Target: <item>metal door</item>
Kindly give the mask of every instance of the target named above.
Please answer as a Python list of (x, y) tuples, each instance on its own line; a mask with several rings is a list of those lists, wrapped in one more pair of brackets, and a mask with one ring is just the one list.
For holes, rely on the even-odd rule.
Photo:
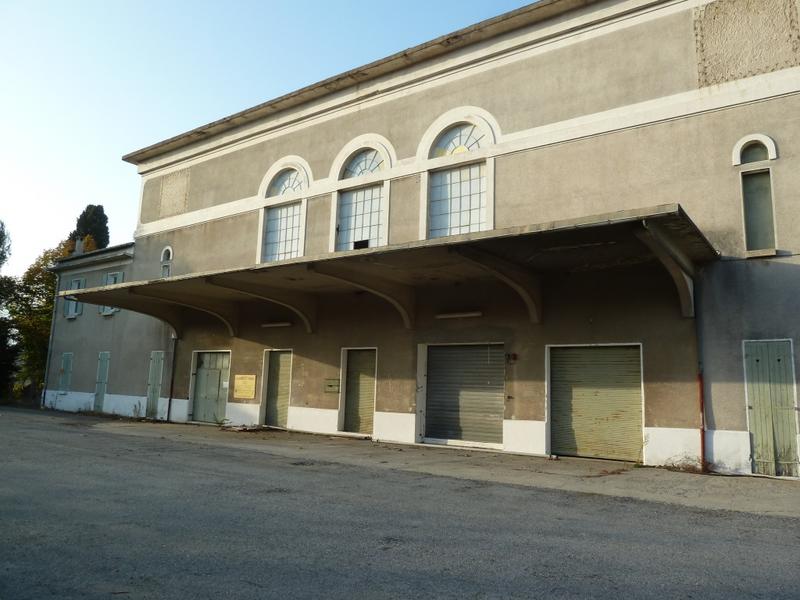
[(502, 442), (505, 389), (505, 357), (503, 344), (429, 346), (427, 354), (427, 389), (425, 411), (425, 437), (429, 438), (498, 444)]
[(744, 343), (746, 390), (751, 439), (753, 472), (758, 474), (799, 477), (797, 446), (797, 418), (793, 360), (791, 344), (788, 340), (772, 341), (749, 341)]
[(642, 423), (642, 400), (640, 350), (638, 346), (606, 346), (600, 347), (553, 347), (550, 353), (551, 450), (553, 454), (637, 461), (642, 461), (643, 438)]
[(98, 356), (98, 364), (93, 409), (96, 412), (103, 412), (104, 397), (107, 389), (110, 357), (110, 352), (100, 352)]
[(230, 362), (230, 356), (228, 352), (199, 352), (196, 358), (196, 364), (192, 420), (203, 422), (221, 423), (225, 418)]
[(164, 351), (152, 351), (150, 355), (147, 390), (147, 399), (146, 416), (151, 419), (157, 418), (158, 406), (162, 386)]
[(373, 429), (376, 376), (376, 351), (372, 349), (356, 349), (347, 351), (346, 362), (344, 431), (372, 435)]
[(290, 399), (291, 371), (292, 351), (268, 351), (268, 361), (266, 381), (266, 424), (272, 426), (286, 428), (288, 420), (288, 410)]

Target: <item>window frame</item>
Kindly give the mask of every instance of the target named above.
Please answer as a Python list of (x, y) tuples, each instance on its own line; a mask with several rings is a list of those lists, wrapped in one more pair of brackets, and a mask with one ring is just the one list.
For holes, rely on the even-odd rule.
[[(336, 250), (338, 233), (340, 198), (340, 194), (364, 188), (383, 186), (381, 191), (383, 208), (379, 236), (384, 242), (371, 248), (384, 247), (389, 245), (389, 227), (391, 211), (391, 179), (388, 175), (398, 162), (394, 148), (386, 138), (378, 134), (365, 134), (352, 140), (342, 148), (332, 164), (329, 177), (334, 189), (330, 195), (331, 208), (330, 217), (328, 249), (329, 253), (361, 251), (363, 249)], [(345, 169), (356, 156), (366, 150), (376, 151), (382, 157), (382, 168), (359, 176), (344, 178)]]
[[(280, 196), (272, 197), (281, 201), (266, 203), (259, 212), (259, 226), (258, 245), (257, 264), (266, 264), (277, 263), (300, 258), (305, 257), (305, 247), (307, 204), (307, 198), (296, 198), (297, 192)], [(298, 235), (298, 255), (293, 257), (281, 259), (267, 260), (264, 257), (264, 245), (266, 241), (266, 229), (268, 210), (291, 205), (298, 203), (300, 207), (299, 214), (300, 223)], [(290, 195), (290, 199), (285, 198)]]
[[(313, 184), (310, 167), (305, 160), (297, 156), (287, 156), (275, 162), (265, 174), (259, 187), (258, 195), (261, 200), (259, 209), (257, 243), (255, 253), (255, 264), (259, 265), (288, 260), (295, 260), (306, 255), (307, 206), (310, 188)], [(268, 209), (290, 204), (300, 202), (300, 227), (298, 239), (298, 257), (273, 261), (264, 260), (265, 229)], [(289, 191), (277, 196), (267, 196), (273, 181), (285, 171), (291, 169), (296, 170), (303, 183), (302, 189)]]
[[(118, 284), (124, 281), (124, 271), (113, 271), (105, 274), (103, 280), (105, 286)], [(100, 315), (105, 316), (111, 316), (120, 310), (119, 308), (101, 305), (98, 309)], [(112, 276), (116, 276), (113, 284), (110, 280)]]
[[(417, 152), (417, 160), (424, 163), (424, 169), (420, 174), (420, 187), (419, 224), (418, 237), (420, 241), (438, 239), (430, 236), (430, 173), (439, 171), (453, 170), (473, 164), (484, 163), (486, 182), (486, 221), (482, 232), (495, 230), (495, 158), (493, 146), (497, 143), (500, 133), (499, 125), (489, 113), (476, 107), (461, 107), (447, 112), (434, 122), (423, 137)], [(450, 130), (463, 125), (472, 125), (480, 131), (485, 141), (481, 147), (473, 151), (453, 154), (437, 157), (431, 156), (440, 138)], [(473, 235), (478, 232), (471, 232), (466, 234), (455, 234), (441, 237), (446, 238), (461, 235)]]
[[(738, 169), (740, 204), (740, 210), (742, 239), (745, 257), (752, 258), (775, 256), (779, 247), (777, 226), (775, 192), (775, 188), (771, 162), (773, 159), (769, 159), (760, 161), (740, 164)], [(770, 199), (772, 211), (772, 223), (773, 239), (774, 243), (772, 248), (756, 249), (750, 250), (747, 246), (747, 218), (745, 210), (745, 198), (744, 183), (745, 175), (764, 173), (769, 174), (770, 192)]]
[[(495, 157), (491, 155), (489, 148), (481, 148), (473, 152), (464, 153), (429, 159), (426, 170), (420, 173), (420, 199), (419, 240), (440, 239), (429, 237), (430, 173), (457, 169), (468, 165), (484, 163), (485, 167), (486, 187), (486, 219), (485, 228), (480, 231), (490, 231), (495, 229)], [(474, 235), (473, 234), (453, 234), (456, 235)]]

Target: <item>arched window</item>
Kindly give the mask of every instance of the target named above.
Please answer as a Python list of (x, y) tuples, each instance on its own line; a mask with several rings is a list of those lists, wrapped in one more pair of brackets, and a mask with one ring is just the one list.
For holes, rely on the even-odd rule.
[(382, 169), (384, 164), (384, 160), (381, 154), (375, 149), (368, 148), (360, 151), (353, 155), (343, 169), (342, 179), (346, 179), (360, 176), (376, 172)]
[(161, 257), (161, 277), (165, 278), (171, 276), (171, 265), (173, 257), (173, 251), (171, 246), (167, 246), (162, 250)]
[[(386, 205), (383, 182), (380, 183), (341, 191), (338, 196), (335, 251), (359, 249), (386, 245)], [(346, 179), (363, 176), (378, 172), (383, 168), (384, 158), (378, 150), (371, 148), (364, 148), (352, 155), (343, 168), (341, 178)]]
[[(433, 171), (429, 175), (428, 237), (432, 238), (484, 230), (488, 228), (487, 203), (486, 160), (462, 165), (453, 168)], [(459, 123), (446, 130), (437, 137), (430, 152), (430, 158), (436, 158), (474, 152), (480, 149), (485, 136), (479, 127), (471, 123)]]
[(468, 123), (463, 123), (450, 128), (442, 133), (435, 142), (431, 152), (431, 158), (451, 155), (474, 151), (480, 148), (484, 135), (474, 124)]
[(287, 193), (301, 191), (304, 187), (304, 181), (299, 172), (295, 169), (290, 168), (282, 171), (275, 176), (268, 187), (266, 195), (268, 197), (279, 196)]
[(761, 133), (743, 137), (734, 147), (733, 156), (734, 165), (739, 166), (742, 190), (745, 247), (747, 252), (763, 253), (776, 250), (776, 241), (772, 186), (771, 169), (767, 161), (777, 160), (777, 150), (773, 140)]
[[(268, 207), (265, 212), (262, 251), (262, 261), (270, 261), (283, 260), (297, 257), (302, 254), (301, 242), (302, 224), (301, 220), (302, 206), (302, 201), (297, 201)], [(297, 169), (288, 168), (279, 172), (273, 179), (267, 189), (266, 197), (275, 197), (304, 190), (305, 180)]]

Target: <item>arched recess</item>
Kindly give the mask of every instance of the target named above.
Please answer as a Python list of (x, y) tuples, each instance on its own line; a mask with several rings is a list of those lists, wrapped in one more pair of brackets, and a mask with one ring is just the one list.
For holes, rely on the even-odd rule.
[(452, 126), (461, 123), (470, 123), (476, 126), (487, 139), (486, 145), (498, 143), (501, 138), (501, 130), (498, 122), (489, 112), (481, 108), (472, 106), (464, 106), (449, 110), (436, 119), (428, 128), (422, 138), (418, 147), (416, 157), (418, 161), (425, 161), (429, 159), (431, 150), (439, 136), (446, 130)]
[(337, 181), (341, 178), (343, 169), (351, 157), (360, 150), (367, 148), (371, 148), (377, 150), (381, 155), (384, 161), (384, 169), (392, 168), (397, 162), (397, 156), (393, 146), (385, 137), (378, 134), (370, 133), (356, 137), (345, 145), (336, 156), (332, 164), (329, 176), (331, 182)]
[(747, 145), (754, 143), (762, 143), (767, 150), (768, 160), (773, 160), (777, 159), (777, 148), (773, 139), (766, 135), (756, 133), (747, 135), (740, 139), (735, 145), (732, 152), (732, 162), (733, 166), (740, 166), (742, 163), (742, 152)]
[(293, 169), (297, 171), (303, 180), (303, 190), (308, 190), (313, 183), (313, 176), (310, 166), (306, 160), (301, 157), (294, 155), (290, 155), (277, 160), (269, 169), (262, 179), (258, 191), (258, 196), (262, 198), (266, 197), (267, 191), (272, 180), (281, 172), (288, 169)]
[(95, 292), (89, 291), (79, 294), (73, 294), (82, 302), (89, 304), (112, 307), (127, 310), (155, 318), (163, 322), (171, 328), (174, 337), (180, 339), (183, 333), (183, 320), (181, 311), (178, 307), (132, 294), (128, 287), (111, 291), (101, 291)]

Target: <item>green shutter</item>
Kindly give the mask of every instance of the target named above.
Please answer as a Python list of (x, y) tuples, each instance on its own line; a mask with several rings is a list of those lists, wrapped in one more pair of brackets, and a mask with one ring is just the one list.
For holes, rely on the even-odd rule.
[(638, 346), (611, 346), (607, 347), (559, 347), (550, 349), (550, 376), (551, 450), (552, 454), (638, 461), (642, 460), (643, 437), (640, 351)]
[(292, 351), (270, 351), (268, 354), (266, 406), (266, 424), (272, 426), (286, 428), (288, 420), (288, 410), (290, 399), (291, 369)]
[(344, 427), (345, 431), (372, 435), (373, 429), (375, 394), (375, 384), (376, 350), (347, 350), (347, 359), (345, 389), (345, 404)]
[(163, 369), (164, 351), (152, 351), (150, 355), (150, 361), (148, 375), (146, 417), (153, 419), (157, 418), (158, 405), (158, 401), (160, 397), (163, 377)]
[(225, 418), (226, 405), (228, 392), (227, 385), (229, 375), (230, 357), (228, 352), (202, 352), (197, 354), (193, 403), (192, 419), (196, 421), (218, 423), (222, 422)]
[(483, 345), (429, 346), (427, 356), (427, 388), (425, 412), (425, 437), (429, 438), (499, 444), (503, 442), (502, 435), (505, 398), (505, 356), (503, 344)]
[(799, 477), (797, 447), (797, 414), (795, 404), (792, 349), (789, 340), (745, 342), (745, 369), (749, 422), (752, 439), (752, 451), (753, 471), (760, 474)]
[(103, 412), (104, 397), (107, 390), (110, 358), (110, 352), (100, 352), (98, 356), (98, 364), (95, 391), (93, 411), (98, 412)]
[(73, 367), (73, 353), (70, 352), (66, 353), (62, 353), (61, 368), (59, 375), (59, 391), (65, 393), (70, 390), (72, 369)]
[(746, 249), (749, 250), (775, 249), (774, 221), (771, 191), (770, 171), (763, 171), (754, 173), (743, 173), (742, 178), (744, 206)]
[[(76, 305), (76, 309), (75, 314), (77, 315), (81, 315), (83, 311), (83, 303), (81, 302), (77, 302)], [(85, 278), (82, 278), (78, 280), (78, 284), (77, 289), (81, 289), (85, 288), (85, 282), (86, 282)]]

